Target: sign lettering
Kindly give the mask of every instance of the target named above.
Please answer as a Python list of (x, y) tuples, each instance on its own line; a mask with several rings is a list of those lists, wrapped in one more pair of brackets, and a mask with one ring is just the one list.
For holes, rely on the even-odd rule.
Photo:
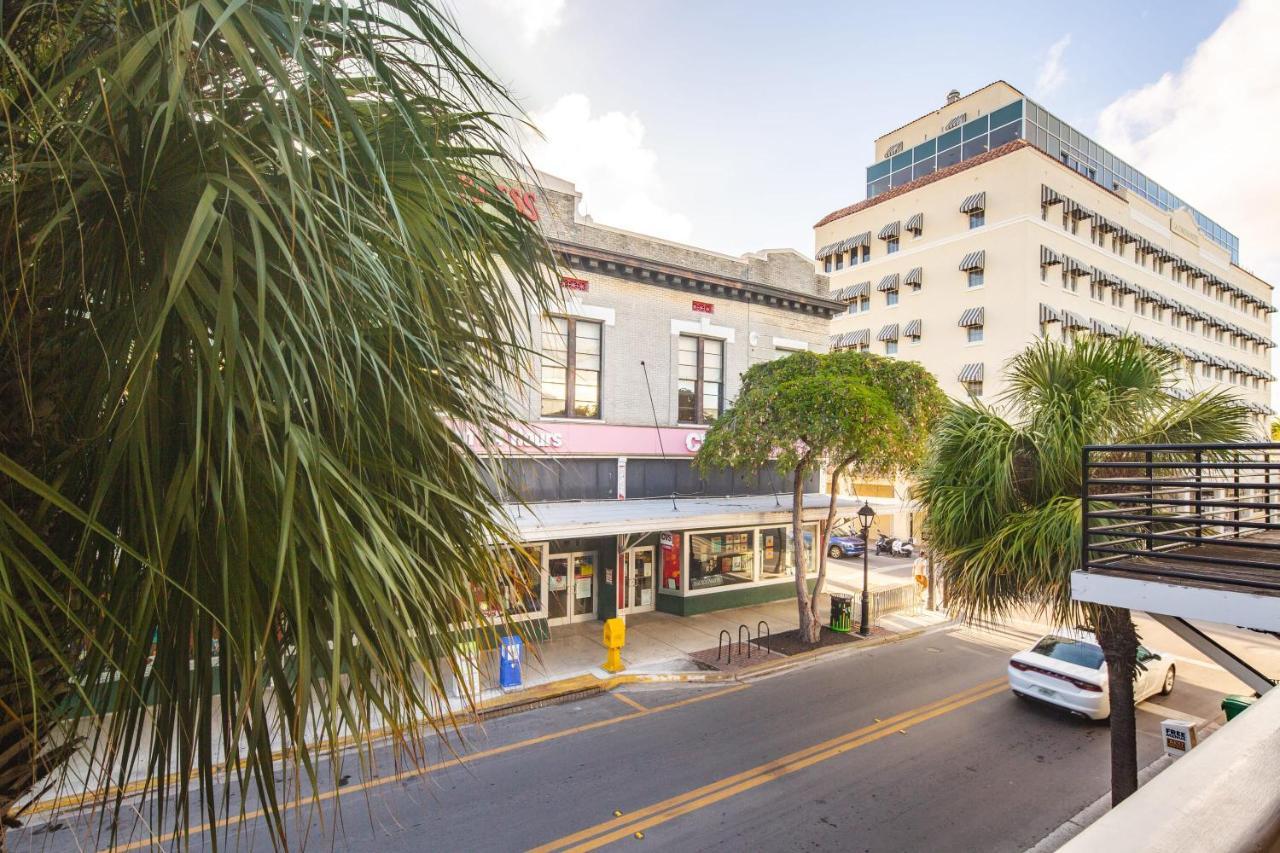
[(565, 276), (561, 278), (561, 286), (566, 289), (584, 292), (589, 291), (589, 283), (587, 280)]
[(695, 300), (692, 303), (692, 310), (699, 313), (712, 314), (714, 313), (714, 304)]

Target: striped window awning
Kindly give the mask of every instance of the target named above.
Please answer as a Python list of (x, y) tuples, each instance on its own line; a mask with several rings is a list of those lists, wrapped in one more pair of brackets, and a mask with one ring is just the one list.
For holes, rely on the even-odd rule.
[(1040, 248), (1040, 260), (1041, 266), (1046, 267), (1061, 263), (1061, 260), (1057, 253), (1048, 247), (1042, 245)]
[(922, 334), (922, 319), (916, 319), (908, 322), (903, 329), (904, 336), (909, 337), (920, 337)]
[(1073, 258), (1063, 255), (1063, 269), (1066, 274), (1073, 277), (1078, 277), (1088, 273), (1089, 267)]
[(1093, 217), (1093, 211), (1083, 205), (1076, 203), (1072, 203), (1070, 215), (1073, 219), (1078, 220), (1087, 219)]
[(960, 207), (960, 212), (966, 214), (975, 212), (985, 210), (985, 191), (972, 194), (965, 198)]
[(865, 281), (855, 284), (846, 286), (830, 293), (829, 297), (834, 300), (849, 302), (854, 299), (870, 295), (870, 281)]
[(1046, 185), (1042, 185), (1041, 204), (1047, 207), (1063, 202), (1063, 197), (1056, 191)]
[(967, 119), (967, 113), (960, 113), (948, 121), (943, 128), (944, 131), (949, 131), (965, 123)]
[(915, 267), (908, 271), (904, 279), (904, 284), (919, 289), (922, 285), (922, 267)]
[(870, 232), (866, 231), (848, 238), (838, 243), (839, 251), (847, 251), (854, 248), (870, 244)]
[(1096, 334), (1107, 337), (1120, 337), (1122, 332), (1118, 327), (1104, 321), (1093, 318), (1090, 322), (1090, 328)]
[(1059, 312), (1055, 309), (1048, 305), (1041, 303), (1039, 306), (1039, 323), (1044, 324), (1057, 322), (1061, 322), (1062, 318)]
[(893, 273), (887, 275), (882, 278), (877, 286), (877, 290), (883, 292), (899, 290), (899, 274)]
[(958, 322), (959, 327), (968, 328), (982, 326), (984, 325), (985, 309), (982, 307), (976, 307), (965, 310), (962, 314)]
[(831, 243), (823, 246), (816, 251), (815, 256), (819, 261), (820, 260), (839, 253), (838, 243)]
[(898, 237), (900, 233), (900, 221), (894, 221), (884, 226), (878, 234), (878, 239), (885, 240)]
[(1100, 233), (1115, 233), (1119, 227), (1114, 222), (1099, 214), (1095, 214), (1093, 218), (1093, 225)]
[(842, 349), (870, 343), (870, 333), (869, 329), (861, 329), (859, 330), (853, 330), (829, 337), (829, 346), (833, 349)]
[(901, 140), (887, 148), (882, 159), (886, 159), (902, 152), (904, 144)]
[(961, 368), (957, 377), (959, 382), (964, 383), (982, 382), (984, 378), (984, 364), (980, 362), (974, 363), (964, 364)]
[(1127, 229), (1123, 227), (1119, 227), (1116, 232), (1117, 238), (1123, 243), (1135, 243), (1139, 238)]
[(959, 267), (960, 271), (968, 271), (983, 270), (985, 267), (985, 250), (979, 250), (967, 253), (960, 263)]
[(923, 212), (918, 212), (907, 219), (904, 228), (908, 231), (918, 235), (922, 234), (923, 226)]
[(1151, 297), (1150, 291), (1146, 288), (1140, 285), (1133, 285), (1133, 291), (1135, 295), (1135, 299), (1140, 302), (1149, 301)]
[(1103, 284), (1109, 284), (1108, 279), (1108, 275), (1106, 272), (1095, 266), (1091, 266), (1088, 273), (1091, 279), (1095, 282)]
[(1083, 317), (1070, 311), (1065, 310), (1062, 312), (1063, 318), (1063, 324), (1066, 329), (1088, 329), (1088, 324)]
[(1191, 397), (1191, 393), (1183, 389), (1177, 387), (1169, 389), (1168, 393), (1177, 399), (1182, 400), (1186, 400)]
[(877, 336), (877, 340), (882, 341), (896, 341), (899, 337), (899, 325), (895, 323), (886, 325), (881, 328)]

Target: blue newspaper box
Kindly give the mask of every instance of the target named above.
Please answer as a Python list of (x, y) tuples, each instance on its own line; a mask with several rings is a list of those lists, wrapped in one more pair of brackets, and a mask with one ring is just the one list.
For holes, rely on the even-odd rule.
[(521, 638), (517, 636), (505, 636), (501, 638), (500, 651), (500, 676), (499, 680), (501, 689), (506, 690), (519, 689), (522, 685), (522, 668), (523, 646)]

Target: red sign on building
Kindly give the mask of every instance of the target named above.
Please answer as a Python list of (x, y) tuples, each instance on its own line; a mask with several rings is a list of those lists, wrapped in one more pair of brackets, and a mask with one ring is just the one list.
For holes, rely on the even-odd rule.
[(714, 304), (695, 300), (692, 303), (692, 310), (699, 313), (712, 314), (714, 313)]
[(565, 276), (561, 278), (561, 286), (566, 289), (585, 292), (589, 290), (589, 283), (587, 280)]

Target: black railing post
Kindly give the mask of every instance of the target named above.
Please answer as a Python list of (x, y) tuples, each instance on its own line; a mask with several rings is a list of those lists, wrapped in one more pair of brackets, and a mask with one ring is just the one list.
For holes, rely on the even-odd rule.
[(1234, 484), (1233, 491), (1233, 501), (1234, 505), (1233, 514), (1233, 519), (1236, 523), (1234, 526), (1233, 537), (1237, 539), (1240, 535), (1240, 527), (1239, 523), (1241, 519), (1240, 505), (1240, 468), (1241, 464), (1240, 457), (1238, 450), (1235, 454), (1235, 466), (1233, 472), (1233, 480)]
[(1086, 446), (1082, 451), (1081, 464), (1081, 569), (1087, 572), (1089, 568), (1089, 531), (1088, 508), (1089, 485), (1090, 473), (1089, 450)]
[(1203, 450), (1197, 449), (1194, 457), (1196, 464), (1194, 481), (1196, 484), (1194, 505), (1196, 517), (1196, 524), (1195, 537), (1203, 538), (1204, 519), (1203, 494), (1202, 484), (1203, 472), (1200, 466), (1203, 461)]
[[(1147, 497), (1149, 501), (1147, 514), (1152, 517), (1156, 516), (1155, 489), (1154, 483), (1153, 454), (1149, 449), (1145, 454), (1148, 485)], [(1153, 532), (1153, 521), (1146, 521), (1147, 534), (1146, 541), (1146, 548), (1148, 552), (1154, 550), (1154, 541), (1151, 536)]]

